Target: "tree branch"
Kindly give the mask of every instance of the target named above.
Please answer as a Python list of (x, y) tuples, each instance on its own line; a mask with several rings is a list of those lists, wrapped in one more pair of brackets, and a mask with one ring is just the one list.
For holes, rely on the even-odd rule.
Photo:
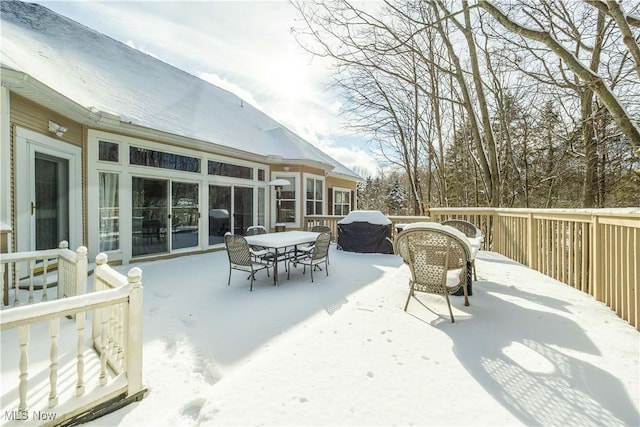
[(498, 8), (487, 0), (479, 0), (478, 5), (490, 14), (507, 29), (525, 38), (536, 40), (544, 44), (552, 51), (584, 82), (597, 94), (619, 127), (632, 145), (640, 147), (640, 131), (630, 118), (623, 106), (598, 74), (586, 67), (568, 50), (547, 32), (537, 30), (525, 27), (512, 20)]

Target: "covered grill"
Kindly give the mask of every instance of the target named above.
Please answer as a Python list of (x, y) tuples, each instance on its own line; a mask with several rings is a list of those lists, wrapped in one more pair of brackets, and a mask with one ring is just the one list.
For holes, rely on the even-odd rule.
[(383, 214), (379, 211), (371, 211), (357, 210), (351, 212), (343, 219), (338, 222), (338, 239), (337, 244), (339, 249), (351, 252), (393, 254), (392, 229), (392, 222)]

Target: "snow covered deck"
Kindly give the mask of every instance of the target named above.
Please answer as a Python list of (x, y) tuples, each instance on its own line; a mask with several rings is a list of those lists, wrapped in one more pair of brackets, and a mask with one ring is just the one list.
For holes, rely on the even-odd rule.
[[(462, 298), (453, 297), (456, 323), (450, 323), (444, 298), (418, 293), (423, 305), (414, 300), (403, 312), (409, 272), (396, 255), (361, 254), (338, 251), (332, 244), (328, 278), (321, 274), (312, 285), (309, 276), (294, 270), (289, 281), (283, 276), (279, 288), (261, 272), (250, 293), (247, 281), (239, 275), (232, 276), (231, 286), (226, 286), (228, 266), (225, 251), (140, 264), (145, 273), (143, 378), (150, 391), (145, 399), (90, 423), (94, 425), (281, 425), (288, 424), (321, 425), (640, 425), (640, 333), (603, 304), (579, 291), (492, 252), (479, 252), (477, 260), (478, 281), (474, 283), (470, 307), (463, 306)], [(2, 384), (7, 380), (3, 363)]]

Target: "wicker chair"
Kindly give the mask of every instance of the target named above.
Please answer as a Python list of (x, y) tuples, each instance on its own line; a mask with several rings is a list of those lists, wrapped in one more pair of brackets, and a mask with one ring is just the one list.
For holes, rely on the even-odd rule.
[[(441, 224), (451, 226), (457, 229), (463, 233), (466, 237), (471, 238), (477, 238), (482, 237), (481, 231), (472, 223), (465, 220), (455, 219), (443, 221)], [(477, 276), (475, 264), (475, 258), (471, 262), (473, 273), (473, 277), (477, 282)]]
[(469, 245), (461, 235), (454, 230), (450, 231), (441, 226), (432, 223), (431, 225), (413, 225), (404, 229), (402, 233), (398, 234), (394, 242), (395, 253), (401, 256), (411, 271), (410, 287), (404, 309), (406, 312), (411, 296), (415, 296), (416, 291), (441, 295), (446, 299), (452, 323), (455, 322), (449, 296), (462, 288), (464, 293), (464, 305), (469, 306), (467, 290), (467, 263), (471, 255)]
[(233, 269), (248, 272), (251, 280), (250, 291), (252, 291), (253, 283), (255, 279), (255, 273), (266, 268), (267, 272), (267, 275), (269, 275), (270, 262), (259, 262), (254, 259), (254, 254), (246, 240), (243, 236), (235, 235), (228, 233), (224, 237), (225, 244), (229, 260), (229, 271), (228, 286), (230, 283), (231, 273)]
[(289, 265), (287, 277), (289, 280), (291, 269), (291, 265), (297, 266), (296, 265), (301, 264), (304, 266), (303, 271), (305, 275), (306, 267), (309, 264), (311, 273), (311, 280), (313, 283), (313, 270), (324, 262), (326, 274), (328, 277), (328, 252), (330, 241), (330, 232), (322, 232), (316, 239), (311, 249), (289, 260)]

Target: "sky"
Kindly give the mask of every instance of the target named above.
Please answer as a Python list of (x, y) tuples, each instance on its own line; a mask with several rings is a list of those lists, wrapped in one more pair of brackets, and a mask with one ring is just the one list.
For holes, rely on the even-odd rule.
[(296, 9), (286, 1), (37, 1), (56, 12), (238, 95), (326, 152), (346, 166), (362, 168), (366, 175), (375, 175), (378, 169), (372, 143), (361, 137), (352, 135), (343, 127), (343, 120), (339, 115), (342, 101), (327, 87), (330, 80), (330, 68), (328, 63), (303, 51), (291, 35), (291, 28), (299, 25)]
[[(91, 426), (134, 426), (277, 425), (373, 426), (400, 425), (477, 426), (640, 426), (640, 335), (636, 329), (588, 295), (493, 252), (480, 251), (476, 260), (478, 277), (467, 307), (460, 296), (451, 298), (456, 323), (451, 323), (444, 297), (418, 292), (404, 312), (410, 272), (397, 255), (365, 254), (342, 251), (331, 245), (328, 270), (314, 273), (314, 282), (299, 268), (293, 268), (289, 279), (281, 267), (278, 286), (261, 270), (250, 292), (246, 273), (234, 271), (228, 286), (228, 259), (225, 251), (134, 264), (141, 269), (144, 289), (143, 381), (149, 391), (144, 399), (86, 425)], [(47, 322), (31, 327), (28, 400), (33, 410), (42, 408), (35, 398), (48, 396), (49, 340)], [(2, 410), (17, 407), (18, 349), (15, 331), (2, 331)], [(60, 360), (58, 382), (61, 404), (71, 390), (61, 384), (75, 381), (75, 322), (62, 318), (58, 346)], [(87, 393), (97, 386), (96, 359), (85, 356)], [(125, 275), (134, 265), (114, 267)]]

